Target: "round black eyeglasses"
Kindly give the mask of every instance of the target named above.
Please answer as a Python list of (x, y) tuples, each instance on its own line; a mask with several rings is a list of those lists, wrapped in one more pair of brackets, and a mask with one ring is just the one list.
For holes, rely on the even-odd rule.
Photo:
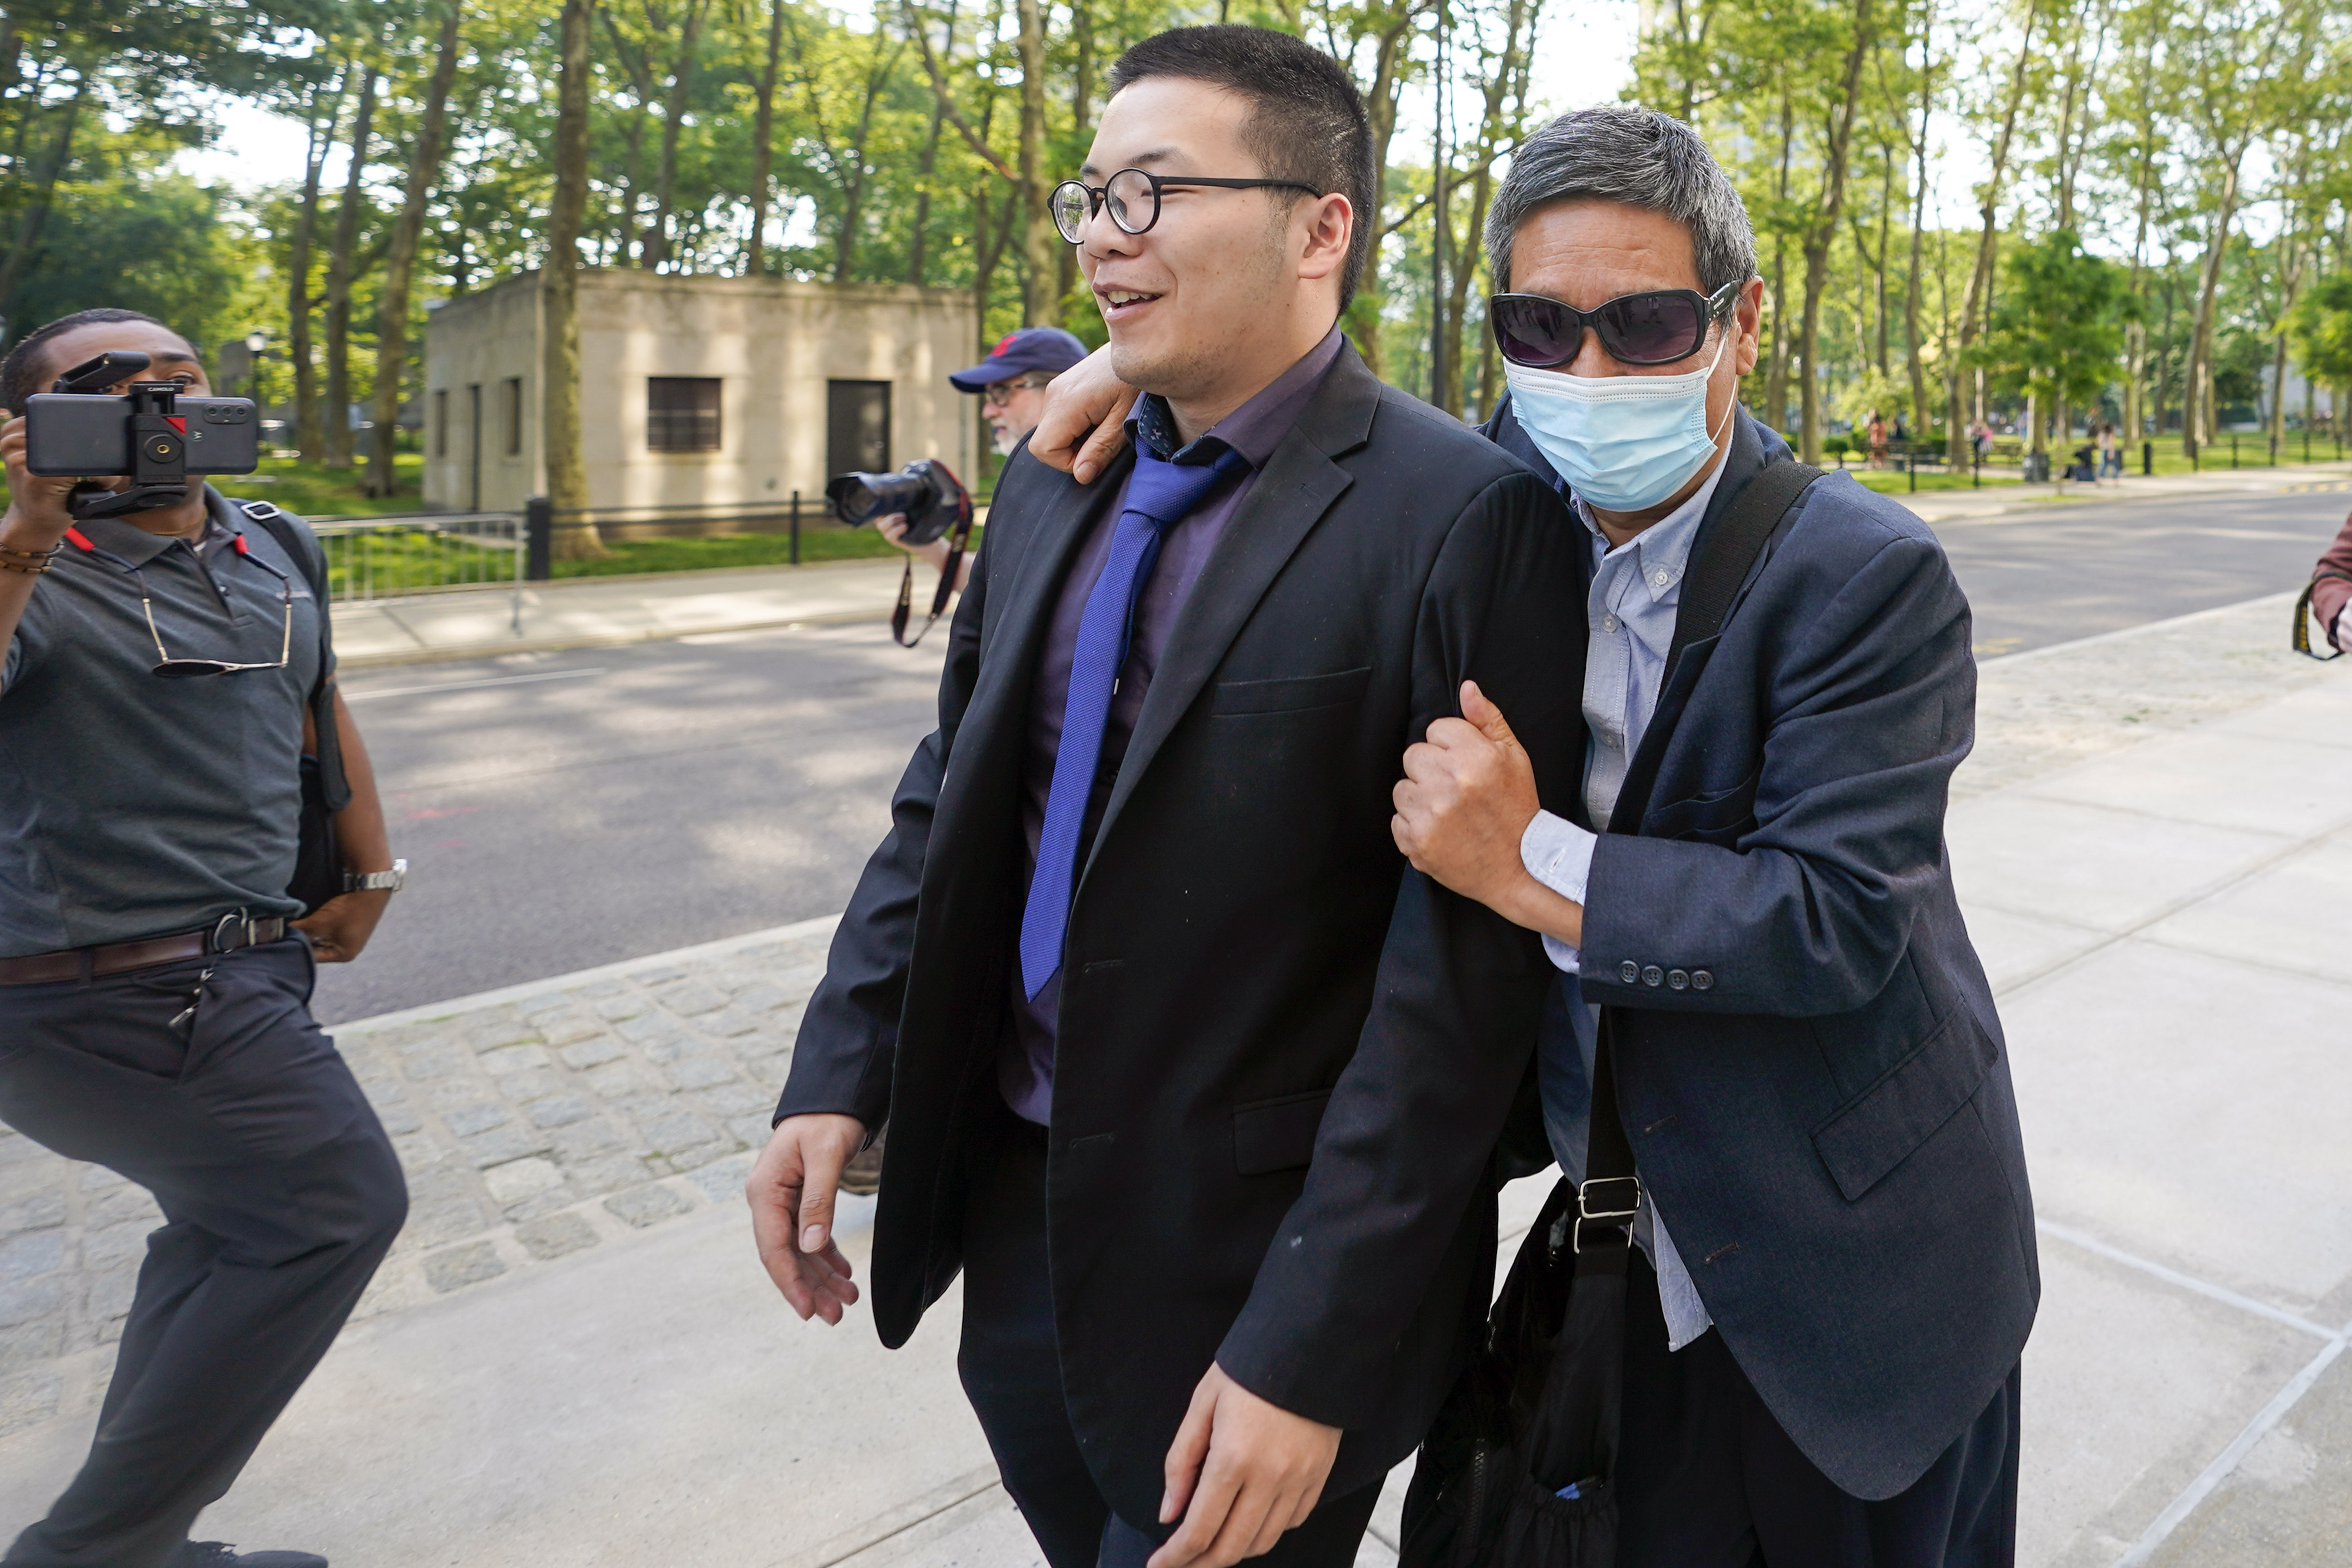
[(1612, 356), (1622, 363), (1645, 366), (1672, 363), (1693, 356), (1704, 347), (1710, 324), (1737, 300), (1740, 285), (1732, 282), (1708, 297), (1691, 289), (1654, 290), (1620, 296), (1587, 312), (1541, 295), (1510, 293), (1490, 296), (1487, 313), (1500, 353), (1512, 363), (1532, 368), (1556, 368), (1574, 361), (1589, 327)]
[(250, 663), (199, 658), (175, 658), (168, 654), (161, 638), (142, 573), (135, 566), (131, 570), (139, 584), (143, 611), (160, 658), (151, 673), (164, 679), (195, 679), (256, 670), (284, 668), (289, 664), (293, 596), (289, 577), (247, 551), (241, 537), (233, 543), (239, 555), (280, 581), (284, 620), (279, 659), (267, 663)]
[(1099, 188), (1074, 179), (1055, 186), (1049, 198), (1049, 206), (1059, 233), (1071, 244), (1082, 243), (1088, 221), (1106, 206), (1118, 229), (1137, 237), (1151, 229), (1160, 219), (1163, 189), (1198, 187), (1222, 189), (1286, 188), (1318, 196), (1324, 193), (1313, 186), (1287, 180), (1157, 175), (1137, 168), (1126, 168), (1114, 173)]

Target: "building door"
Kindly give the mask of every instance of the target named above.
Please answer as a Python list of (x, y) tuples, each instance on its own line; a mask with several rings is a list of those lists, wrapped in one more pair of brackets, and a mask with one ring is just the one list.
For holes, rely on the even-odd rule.
[(483, 460), (483, 404), (481, 384), (468, 385), (470, 437), (468, 510), (480, 510)]
[(889, 382), (834, 380), (828, 383), (828, 478), (853, 471), (883, 472), (890, 470), (890, 385)]

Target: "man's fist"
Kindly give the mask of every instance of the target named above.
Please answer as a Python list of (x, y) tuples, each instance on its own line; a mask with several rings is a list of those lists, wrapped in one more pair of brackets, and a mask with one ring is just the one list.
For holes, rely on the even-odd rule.
[(814, 1316), (837, 1325), (845, 1308), (859, 1299), (850, 1266), (833, 1238), (833, 1222), (841, 1169), (864, 1142), (864, 1126), (857, 1119), (835, 1113), (790, 1116), (778, 1124), (747, 1180), (746, 1194), (751, 1209), (755, 1243), (762, 1263), (786, 1301), (803, 1321)]
[(1540, 808), (1531, 763), (1501, 712), (1471, 680), (1461, 688), (1463, 719), (1441, 719), (1431, 724), (1425, 742), (1410, 746), (1403, 756), (1404, 776), (1393, 789), (1393, 840), (1415, 868), (1456, 892), (1483, 903), (1513, 921), (1578, 945), (1582, 908), (1539, 884), (1526, 869), (1519, 852), (1522, 837)]
[(1220, 1568), (1271, 1551), (1286, 1531), (1305, 1522), (1318, 1504), (1339, 1446), (1341, 1430), (1291, 1413), (1246, 1390), (1213, 1363), (1199, 1384), (1166, 1459), (1161, 1523), (1182, 1518), (1181, 1528), (1150, 1559), (1146, 1568)]

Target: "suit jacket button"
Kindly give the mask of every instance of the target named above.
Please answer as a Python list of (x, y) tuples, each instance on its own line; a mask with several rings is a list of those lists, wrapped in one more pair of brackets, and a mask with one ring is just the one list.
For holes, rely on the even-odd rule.
[(1629, 960), (1622, 963), (1619, 968), (1619, 975), (1622, 983), (1628, 985), (1637, 983), (1641, 975), (1640, 966), (1633, 961)]
[(1663, 969), (1654, 964), (1644, 968), (1642, 973), (1643, 983), (1647, 986), (1653, 988), (1659, 987), (1664, 982), (1664, 976)]
[(1686, 989), (1690, 983), (1690, 975), (1686, 971), (1677, 968), (1669, 972), (1667, 975), (1667, 984), (1673, 990), (1681, 991)]
[(1711, 989), (1716, 980), (1710, 970), (1699, 969), (1692, 972), (1690, 975), (1690, 984), (1695, 990), (1703, 992)]

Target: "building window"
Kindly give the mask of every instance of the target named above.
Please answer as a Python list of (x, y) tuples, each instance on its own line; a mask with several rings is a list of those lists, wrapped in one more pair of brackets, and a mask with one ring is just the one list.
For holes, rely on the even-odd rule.
[(721, 446), (720, 405), (721, 381), (718, 378), (683, 377), (649, 377), (647, 383), (647, 449), (659, 452), (716, 452)]
[(433, 456), (445, 458), (447, 455), (447, 393), (446, 389), (438, 389), (434, 392), (432, 441)]
[(511, 457), (520, 456), (522, 451), (523, 431), (523, 378), (508, 378), (502, 384), (501, 405), (505, 455)]

